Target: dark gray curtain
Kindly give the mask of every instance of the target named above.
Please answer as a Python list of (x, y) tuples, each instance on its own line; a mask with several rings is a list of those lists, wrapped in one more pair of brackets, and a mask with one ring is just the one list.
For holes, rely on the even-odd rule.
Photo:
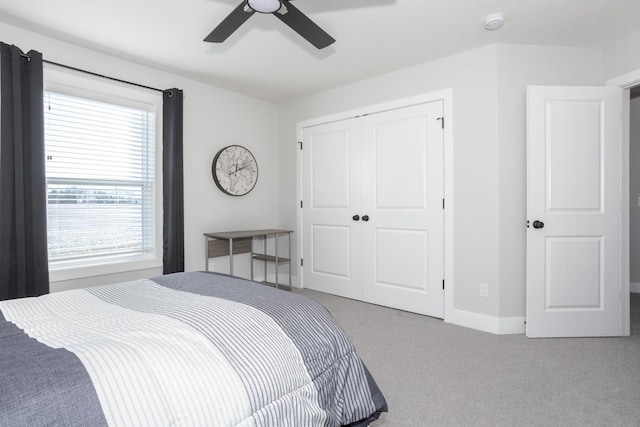
[(163, 99), (163, 274), (178, 272), (184, 272), (184, 204), (183, 181), (183, 91), (178, 89), (164, 90)]
[(34, 51), (24, 54), (16, 47), (0, 43), (0, 272), (0, 300), (41, 295), (49, 292), (47, 240), (43, 100), (43, 77), (42, 54)]

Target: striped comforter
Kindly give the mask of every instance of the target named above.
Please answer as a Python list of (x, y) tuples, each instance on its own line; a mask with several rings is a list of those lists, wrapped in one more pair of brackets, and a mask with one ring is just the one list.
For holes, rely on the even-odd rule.
[(323, 307), (304, 297), (225, 275), (201, 273), (176, 273), (158, 278), (50, 294), (42, 297), (0, 301), (0, 426), (317, 426), (366, 425), (386, 410), (386, 402), (369, 373), (343, 332)]

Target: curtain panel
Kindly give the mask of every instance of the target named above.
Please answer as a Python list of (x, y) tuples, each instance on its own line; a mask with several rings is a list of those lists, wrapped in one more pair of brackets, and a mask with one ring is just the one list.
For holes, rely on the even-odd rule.
[(47, 240), (43, 99), (43, 66), (42, 55), (33, 50), (25, 54), (18, 47), (0, 43), (0, 300), (41, 295), (49, 292)]
[(184, 271), (184, 203), (183, 180), (183, 91), (175, 88), (163, 91), (163, 274), (175, 273)]

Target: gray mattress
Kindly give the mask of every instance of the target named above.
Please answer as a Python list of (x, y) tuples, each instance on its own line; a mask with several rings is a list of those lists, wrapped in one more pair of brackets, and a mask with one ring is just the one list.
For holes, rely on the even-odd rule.
[(351, 343), (326, 309), (312, 300), (293, 293), (273, 289), (250, 281), (213, 273), (193, 272), (168, 275), (156, 278), (50, 294), (40, 297), (0, 302), (0, 426), (33, 426), (170, 425), (193, 426), (318, 426), (367, 425), (388, 409), (385, 399)]

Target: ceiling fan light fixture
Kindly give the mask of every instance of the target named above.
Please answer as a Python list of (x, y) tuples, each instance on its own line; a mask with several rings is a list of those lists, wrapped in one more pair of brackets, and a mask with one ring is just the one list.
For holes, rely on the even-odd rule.
[(257, 12), (266, 14), (273, 13), (279, 10), (282, 5), (280, 0), (247, 0), (247, 5), (252, 9)]

